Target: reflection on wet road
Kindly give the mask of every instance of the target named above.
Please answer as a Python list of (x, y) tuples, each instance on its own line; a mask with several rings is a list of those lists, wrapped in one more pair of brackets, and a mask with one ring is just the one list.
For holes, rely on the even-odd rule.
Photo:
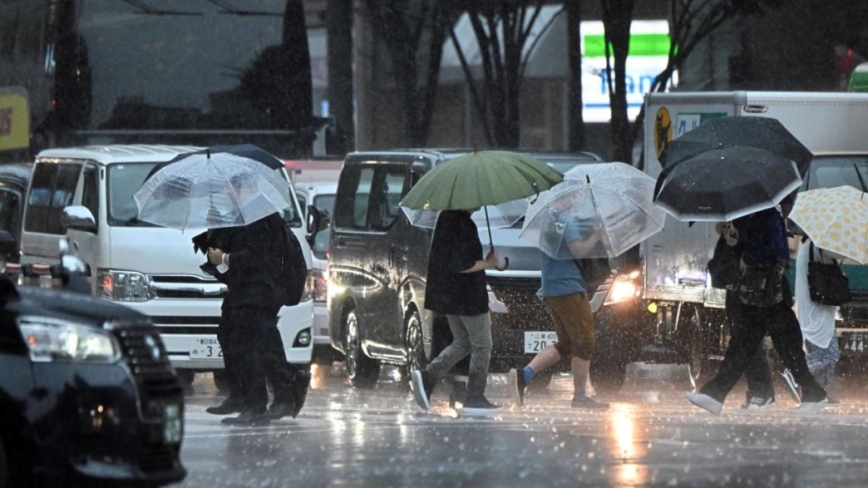
[[(840, 402), (815, 415), (798, 415), (788, 411), (795, 406), (779, 384), (777, 407), (761, 412), (746, 412), (737, 407), (744, 397), (741, 388), (733, 392), (719, 418), (690, 406), (683, 397), (685, 386), (676, 381), (659, 380), (626, 385), (622, 394), (599, 394), (597, 398), (612, 404), (605, 412), (575, 411), (570, 408), (569, 379), (556, 379), (547, 392), (528, 392), (524, 409), (510, 408), (493, 418), (462, 418), (447, 406), (448, 385), (440, 386), (434, 395), (432, 409), (425, 414), (395, 383), (382, 380), (374, 391), (353, 390), (341, 374), (320, 370), (306, 406), (298, 418), (278, 421), (267, 427), (238, 428), (221, 425), (218, 418), (204, 413), (204, 408), (220, 400), (207, 376), (198, 378), (188, 399), (186, 429), (182, 458), (190, 474), (180, 487), (397, 487), (668, 486), (866, 486), (868, 482), (868, 400), (856, 391), (838, 391)], [(489, 397), (497, 403), (510, 406), (504, 375), (491, 375)]]

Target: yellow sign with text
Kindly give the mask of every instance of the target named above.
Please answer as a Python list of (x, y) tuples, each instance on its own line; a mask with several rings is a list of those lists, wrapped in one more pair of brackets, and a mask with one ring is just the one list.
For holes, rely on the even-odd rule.
[(30, 139), (30, 115), (26, 91), (22, 88), (16, 87), (5, 87), (0, 89), (0, 151), (28, 148)]

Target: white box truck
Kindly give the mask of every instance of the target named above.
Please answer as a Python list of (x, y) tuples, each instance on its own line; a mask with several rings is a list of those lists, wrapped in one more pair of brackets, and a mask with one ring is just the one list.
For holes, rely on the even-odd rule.
[[(610, 376), (622, 379), (625, 362), (638, 359), (688, 363), (692, 381), (698, 379), (704, 361), (721, 359), (728, 340), (728, 330), (724, 321), (724, 290), (711, 288), (706, 268), (718, 237), (712, 223), (698, 222), (691, 224), (667, 216), (664, 230), (641, 244), (638, 250), (638, 269), (625, 269), (612, 287), (605, 308), (620, 321), (609, 321), (603, 335), (614, 338), (607, 343), (621, 345), (606, 365)], [(734, 91), (716, 92), (651, 93), (645, 96), (644, 156), (643, 167), (645, 172), (656, 179), (662, 169), (658, 158), (669, 142), (712, 118), (727, 116), (758, 116), (776, 118), (815, 155), (800, 190), (848, 185), (861, 189), (858, 172), (868, 182), (868, 94), (848, 93)], [(841, 308), (841, 320), (837, 323), (842, 354), (858, 357), (864, 353), (868, 334), (868, 267), (845, 261), (845, 272), (849, 279), (855, 300)], [(790, 240), (794, 258), (798, 240), (794, 238)], [(792, 283), (792, 265), (789, 274)]]

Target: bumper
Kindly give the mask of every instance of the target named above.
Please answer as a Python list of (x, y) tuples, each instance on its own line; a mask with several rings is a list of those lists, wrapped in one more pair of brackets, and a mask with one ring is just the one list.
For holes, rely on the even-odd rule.
[[(217, 339), (217, 329), (220, 317), (222, 300), (192, 300), (157, 299), (144, 302), (127, 304), (131, 308), (150, 316), (159, 330), (170, 359), (174, 367), (181, 369), (210, 370), (224, 369), (222, 354)], [(282, 307), (278, 313), (278, 328), (281, 334), (287, 359), (290, 363), (307, 364), (311, 361), (313, 346), (312, 341), (303, 347), (297, 340), (300, 333), (306, 331), (311, 334), (314, 322), (313, 309), (313, 301), (308, 300), (292, 307)]]
[(313, 321), (313, 342), (315, 346), (326, 346), (330, 348), (331, 346), (329, 331), (329, 320), (327, 304), (324, 300), (323, 302), (314, 302), (313, 309), (314, 318)]
[(42, 408), (30, 408), (31, 418), (39, 462), (33, 468), (38, 478), (46, 480), (51, 487), (63, 480), (75, 479), (85, 486), (129, 486), (133, 484), (163, 484), (182, 480), (187, 475), (179, 457), (183, 432), (184, 398), (181, 390), (167, 365), (160, 378), (148, 373), (146, 377), (132, 373), (125, 363), (98, 365), (42, 364), (33, 365), (35, 383), (48, 393), (38, 401)]

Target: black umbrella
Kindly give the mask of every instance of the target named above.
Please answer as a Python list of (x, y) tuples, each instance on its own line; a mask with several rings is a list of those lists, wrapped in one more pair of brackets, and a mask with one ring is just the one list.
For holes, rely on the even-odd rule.
[(777, 205), (781, 200), (801, 185), (802, 181), (795, 163), (783, 156), (764, 150), (751, 147), (732, 147), (705, 151), (683, 160), (665, 169), (658, 177), (655, 204), (680, 221), (730, 221), (742, 216)]
[(170, 160), (156, 165), (149, 173), (145, 179), (149, 178), (155, 173), (166, 166), (182, 160), (193, 154), (207, 154), (228, 153), (239, 157), (257, 161), (272, 169), (279, 169), (284, 167), (285, 162), (272, 154), (253, 144), (240, 144), (238, 145), (216, 145), (201, 150), (181, 154)]
[(802, 177), (806, 175), (813, 154), (776, 119), (767, 117), (741, 116), (715, 118), (707, 121), (690, 131), (670, 142), (658, 159), (665, 168), (689, 157), (711, 149), (748, 146), (766, 150), (783, 156), (795, 162)]

